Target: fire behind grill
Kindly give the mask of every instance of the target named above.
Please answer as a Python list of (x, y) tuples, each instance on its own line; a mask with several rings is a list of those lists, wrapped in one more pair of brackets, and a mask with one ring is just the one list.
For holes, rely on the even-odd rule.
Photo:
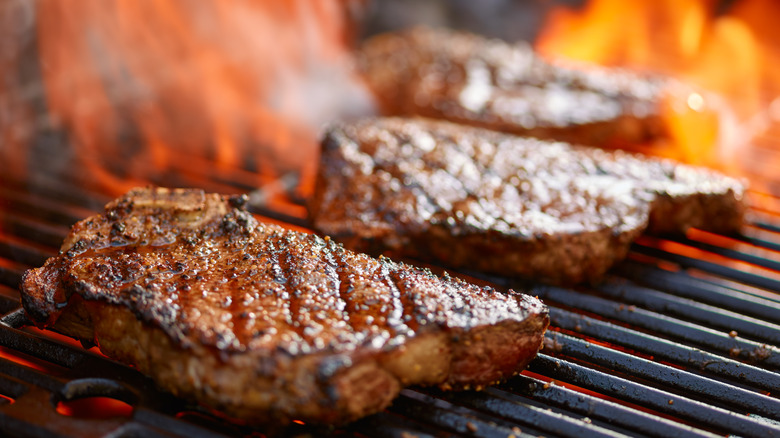
[[(526, 436), (780, 436), (780, 229), (780, 209), (753, 209), (742, 235), (720, 236), (693, 231), (687, 237), (671, 239), (643, 238), (634, 246), (629, 259), (614, 269), (604, 285), (572, 289), (538, 286), (531, 289), (550, 306), (552, 324), (542, 352), (522, 375), (480, 392), (445, 392), (424, 388), (405, 389), (389, 409), (340, 429), (317, 429), (297, 424), (280, 432), (285, 435), (410, 437), (447, 436), (515, 437)], [(19, 304), (18, 286), (23, 272), (55, 254), (71, 224), (99, 210), (113, 197), (92, 187), (75, 172), (67, 178), (44, 173), (23, 183), (0, 178), (0, 367), (0, 431), (11, 436), (31, 436), (262, 436), (268, 431), (253, 429), (157, 390), (152, 382), (131, 368), (107, 359), (94, 350), (61, 336), (29, 327)], [(253, 212), (266, 219), (305, 229), (303, 203), (268, 206), (269, 190), (285, 190), (283, 186), (253, 192), (252, 180), (239, 171), (216, 171), (213, 166), (188, 165), (175, 175), (150, 182), (160, 185), (197, 187), (225, 193), (251, 192)], [(503, 278), (464, 273), (503, 288), (521, 286)], [(763, 195), (778, 206), (780, 201)]]

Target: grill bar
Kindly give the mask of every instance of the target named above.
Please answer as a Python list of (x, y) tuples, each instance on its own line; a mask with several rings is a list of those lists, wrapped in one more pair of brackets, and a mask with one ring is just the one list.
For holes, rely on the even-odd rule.
[[(511, 427), (505, 427), (495, 430), (496, 436), (491, 429), (484, 435), (478, 433), (485, 423), (475, 421), (476, 412), (485, 412), (495, 416), (492, 421), (496, 422), (495, 418), (504, 418), (520, 423), (520, 429), (524, 432), (530, 432), (572, 437), (584, 434), (595, 437), (619, 437), (625, 434), (601, 427), (581, 418), (574, 418), (538, 405), (529, 400), (506, 400), (502, 394), (480, 392), (468, 393), (468, 397), (460, 397), (456, 394), (442, 394), (442, 398), (436, 398), (423, 394), (406, 391), (409, 396), (419, 400), (418, 409), (426, 412), (422, 415), (429, 415), (427, 411), (429, 405), (445, 406), (449, 409), (437, 413), (442, 416), (443, 422), (454, 422), (459, 423), (456, 431), (462, 433), (470, 432), (479, 436), (492, 436), (504, 438), (513, 432)], [(453, 413), (471, 419), (472, 424), (477, 427), (470, 427), (467, 423), (459, 422)], [(497, 424), (505, 423), (505, 420)]]
[[(780, 391), (780, 374), (776, 373), (702, 350), (689, 347), (637, 331), (557, 308), (551, 308), (551, 321), (553, 326), (582, 335), (621, 346), (645, 354), (651, 354), (656, 359), (660, 359), (692, 369), (704, 371), (720, 378), (726, 378), (734, 382), (744, 382), (756, 388), (775, 392)], [(558, 334), (553, 334), (551, 346), (555, 351)]]
[(406, 436), (413, 436), (421, 438), (434, 438), (442, 435), (441, 431), (429, 426), (414, 422), (405, 417), (386, 412), (382, 412), (360, 420), (350, 425), (349, 429), (357, 432), (366, 437), (389, 438), (394, 438)]
[(5, 262), (6, 266), (0, 265), (0, 285), (4, 285), (10, 287), (17, 287), (20, 283), (23, 274), (23, 270), (27, 267), (26, 266), (15, 262)]
[(632, 248), (633, 251), (648, 256), (676, 263), (685, 268), (691, 269), (692, 268), (697, 269), (739, 282), (774, 291), (780, 290), (780, 281), (764, 276), (742, 271), (737, 269), (707, 261), (673, 253), (656, 248), (635, 244)]
[(7, 212), (4, 215), (3, 220), (0, 225), (5, 232), (24, 237), (35, 242), (52, 247), (56, 247), (60, 245), (67, 234), (68, 228), (39, 221), (38, 219)]
[(753, 226), (769, 231), (777, 233), (780, 233), (780, 225), (769, 223), (767, 219), (764, 219), (764, 221), (759, 221), (753, 222)]
[(43, 249), (39, 247), (32, 246), (25, 242), (12, 238), (6, 238), (0, 242), (0, 257), (8, 259), (12, 259), (17, 262), (30, 266), (41, 266), (46, 259), (54, 255), (51, 251)]
[[(530, 398), (555, 406), (563, 407), (571, 411), (588, 418), (597, 418), (604, 422), (611, 423), (631, 431), (654, 437), (711, 437), (716, 435), (639, 410), (627, 407), (608, 400), (568, 389), (560, 385), (550, 384), (538, 379), (521, 375), (512, 380), (502, 387)], [(492, 394), (502, 390), (495, 388), (490, 388), (487, 393)], [(506, 398), (511, 396), (503, 394)]]
[(684, 272), (678, 271), (672, 272), (628, 260), (616, 268), (615, 272), (626, 278), (639, 284), (643, 284), (658, 290), (664, 290), (676, 296), (693, 299), (699, 302), (706, 303), (754, 317), (780, 324), (780, 312), (776, 311), (780, 301), (757, 296), (700, 279), (692, 277)]
[(545, 287), (538, 290), (540, 298), (557, 303), (566, 303), (566, 307), (575, 308), (638, 327), (685, 341), (690, 344), (705, 347), (726, 356), (736, 356), (746, 361), (760, 360), (762, 366), (775, 370), (780, 367), (780, 351), (777, 347), (740, 338), (699, 325), (653, 312), (605, 299), (555, 287)]
[(615, 371), (621, 372), (634, 378), (651, 380), (655, 385), (673, 388), (675, 392), (684, 393), (688, 397), (696, 396), (700, 400), (716, 401), (733, 409), (770, 416), (780, 411), (780, 400), (769, 397), (672, 367), (591, 343), (562, 333), (551, 333), (548, 338), (554, 346), (557, 355), (584, 361)]
[[(53, 340), (44, 338), (9, 327), (4, 324), (0, 324), (0, 346), (8, 348), (43, 360), (53, 365), (59, 366), (71, 369), (76, 367), (83, 362), (84, 356), (81, 352), (73, 350)], [(17, 324), (20, 317), (21, 309), (2, 318), (4, 323), (6, 319)]]
[[(0, 372), (6, 379), (11, 378), (17, 381), (30, 382), (35, 382), (36, 386), (46, 389), (47, 391), (54, 392), (58, 390), (62, 387), (63, 381), (54, 377), (50, 374), (44, 371), (37, 370), (29, 367), (19, 367), (17, 363), (0, 357)], [(14, 387), (9, 389), (13, 391)]]
[[(766, 240), (764, 239), (751, 236), (743, 235), (735, 236), (736, 239), (747, 244), (773, 251), (780, 252), (780, 243)], [(765, 227), (755, 227), (760, 228), (766, 229)]]
[(648, 310), (661, 313), (665, 315), (683, 317), (691, 321), (705, 323), (711, 327), (723, 329), (728, 332), (734, 331), (760, 341), (780, 345), (780, 325), (694, 301), (622, 281), (616, 280), (600, 285), (597, 290), (603, 295), (618, 302), (640, 306)]
[[(732, 259), (742, 261), (776, 271), (780, 271), (780, 262), (764, 257), (762, 257), (736, 250), (722, 247), (705, 242), (699, 241), (695, 241), (690, 239), (675, 237), (672, 241), (691, 247)], [(768, 241), (765, 245), (771, 245)]]
[(0, 201), (8, 208), (16, 212), (36, 217), (40, 220), (55, 224), (68, 225), (72, 224), (79, 220), (93, 213), (90, 210), (79, 207), (69, 202), (63, 202), (56, 199), (49, 198), (27, 191), (13, 190), (7, 187), (0, 186)]
[(698, 401), (619, 377), (611, 375), (570, 362), (565, 362), (542, 354), (528, 366), (530, 371), (539, 373), (620, 399), (653, 409), (659, 412), (688, 420), (698, 424), (706, 423), (717, 430), (737, 435), (772, 437), (780, 437), (780, 426), (764, 423), (758, 420)]

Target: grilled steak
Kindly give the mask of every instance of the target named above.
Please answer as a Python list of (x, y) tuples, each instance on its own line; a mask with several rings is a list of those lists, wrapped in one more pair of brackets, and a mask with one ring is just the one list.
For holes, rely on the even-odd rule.
[(691, 226), (725, 233), (736, 229), (741, 225), (743, 188), (738, 181), (707, 170), (631, 154), (512, 136), (487, 130), (425, 119), (384, 118), (363, 120), (332, 126), (324, 136), (317, 185), (309, 207), (314, 227), (344, 243), (349, 248), (368, 252), (432, 260), (452, 266), (555, 283), (597, 282), (609, 267), (625, 256), (631, 242), (646, 229), (653, 233), (681, 232)]
[(527, 45), (507, 43), (461, 32), (419, 28), (396, 33), (382, 34), (367, 40), (358, 52), (358, 65), (370, 88), (377, 97), (383, 115), (420, 116), (442, 119), (517, 134), (598, 146), (640, 147), (665, 134), (659, 114), (659, 107), (666, 81), (658, 78), (641, 77), (623, 70), (592, 67), (575, 69), (552, 64), (542, 59)]
[(25, 274), (22, 287), (24, 308), (32, 320), (80, 338), (95, 341), (106, 355), (137, 367), (167, 390), (252, 422), (301, 420), (313, 422), (345, 422), (384, 409), (406, 384), (438, 385), (443, 388), (477, 388), (518, 373), (536, 354), (548, 322), (547, 309), (538, 299), (512, 291), (502, 293), (382, 258), (377, 259), (350, 251), (328, 239), (258, 222), (240, 206), (243, 198), (228, 198), (195, 190), (147, 189), (134, 190), (107, 205), (105, 213), (76, 223), (57, 256)]

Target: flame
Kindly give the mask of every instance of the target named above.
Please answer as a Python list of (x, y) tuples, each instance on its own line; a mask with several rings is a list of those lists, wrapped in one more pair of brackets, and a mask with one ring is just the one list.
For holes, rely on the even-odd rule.
[(642, 2), (626, 2), (618, 0), (592, 0), (582, 9), (554, 8), (535, 45), (543, 56), (555, 59), (565, 58), (616, 67), (623, 67), (676, 78), (703, 91), (670, 96), (664, 107), (663, 116), (670, 135), (671, 147), (658, 149), (665, 155), (692, 163), (715, 167), (761, 180), (776, 180), (776, 170), (780, 162), (780, 141), (773, 140), (768, 148), (755, 146), (760, 140), (775, 131), (774, 138), (780, 130), (780, 35), (773, 18), (780, 15), (780, 2), (769, 0), (744, 0), (735, 2), (727, 11), (717, 11), (719, 2), (711, 0), (646, 0)]
[[(177, 168), (190, 167), (189, 172), (211, 173), (211, 165), (229, 175), (232, 170), (251, 169), (255, 179), (249, 183), (259, 187), (292, 172), (300, 188), (310, 186), (317, 155), (316, 141), (320, 125), (349, 107), (366, 108), (366, 94), (349, 68), (352, 20), (349, 14), (360, 0), (345, 0), (265, 2), (260, 0), (240, 2), (170, 0), (166, 2), (85, 0), (72, 3), (59, 0), (38, 0), (36, 25), (42, 78), (45, 86), (47, 108), (56, 125), (65, 128), (72, 138), (75, 154), (88, 177), (116, 194)], [(212, 164), (198, 165), (203, 159)]]

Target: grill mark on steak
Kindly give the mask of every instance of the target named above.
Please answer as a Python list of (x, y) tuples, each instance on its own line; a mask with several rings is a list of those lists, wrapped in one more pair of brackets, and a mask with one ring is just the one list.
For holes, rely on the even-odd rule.
[(358, 318), (358, 314), (353, 311), (350, 296), (350, 291), (352, 287), (349, 282), (349, 273), (340, 267), (346, 265), (345, 260), (335, 253), (331, 252), (324, 252), (322, 256), (337, 280), (337, 284), (336, 289), (338, 294), (340, 310), (345, 314), (345, 320), (357, 331), (361, 331), (365, 326), (365, 322)]
[(645, 230), (655, 233), (679, 233), (694, 227), (725, 234), (740, 229), (744, 213), (744, 186), (738, 181), (712, 171), (634, 154), (512, 136), (487, 130), (426, 119), (380, 118), (346, 122), (329, 127), (323, 138), (321, 160), (315, 189), (308, 206), (313, 226), (354, 250), (432, 261), (455, 267), (563, 284), (600, 280), (607, 269), (626, 255), (632, 241)]
[(389, 304), (389, 311), (385, 312), (387, 322), (395, 333), (409, 333), (408, 327), (404, 322), (401, 317), (403, 310), (406, 306), (403, 302), (399, 286), (385, 264), (381, 264), (381, 276), (384, 282), (388, 287), (390, 291), (390, 302), (384, 305)]
[[(275, 280), (282, 285), (283, 294), (279, 297), (279, 302), (282, 303), (282, 308), (287, 315), (287, 322), (295, 333), (302, 339), (305, 339), (304, 326), (297, 321), (302, 320), (301, 303), (295, 286), (287, 275), (293, 265), (290, 260), (293, 256), (284, 252), (284, 248), (280, 248), (274, 253), (274, 267), (278, 267), (274, 273), (278, 273)], [(292, 355), (297, 352), (291, 352)]]

